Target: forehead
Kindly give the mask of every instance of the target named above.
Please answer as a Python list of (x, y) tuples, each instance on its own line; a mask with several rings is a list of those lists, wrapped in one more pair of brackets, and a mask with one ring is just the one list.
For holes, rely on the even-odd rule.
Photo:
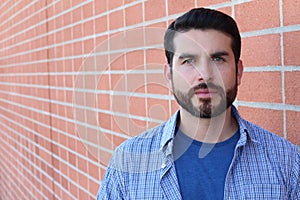
[(177, 32), (175, 35), (174, 40), (175, 54), (186, 53), (191, 53), (198, 54), (204, 52), (208, 54), (213, 53), (217, 51), (226, 51), (229, 53), (233, 53), (232, 50), (232, 40), (230, 36), (219, 31), (211, 29), (205, 30), (204, 30), (193, 29), (186, 32)]

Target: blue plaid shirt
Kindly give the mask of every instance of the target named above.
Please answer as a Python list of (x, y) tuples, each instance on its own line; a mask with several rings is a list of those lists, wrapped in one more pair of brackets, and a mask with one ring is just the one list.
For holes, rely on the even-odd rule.
[[(235, 149), (234, 156), (226, 177), (224, 193), (224, 199), (236, 199), (240, 200), (245, 199), (278, 199), (283, 200), (285, 199), (300, 200), (300, 155), (296, 146), (284, 139), (257, 126), (241, 118), (236, 109), (232, 107), (233, 115), (238, 121), (240, 133), (240, 138)], [(176, 173), (175, 165), (172, 156), (172, 151), (173, 141), (176, 123), (179, 111), (169, 119), (170, 120), (138, 136), (128, 140), (117, 148), (111, 160), (98, 194), (97, 200), (118, 200), (122, 199), (145, 200), (159, 200), (163, 199), (176, 200), (182, 199)]]

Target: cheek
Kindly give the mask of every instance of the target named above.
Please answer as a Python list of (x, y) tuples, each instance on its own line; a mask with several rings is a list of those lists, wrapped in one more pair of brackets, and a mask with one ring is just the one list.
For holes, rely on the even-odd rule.
[(225, 88), (229, 88), (236, 84), (237, 77), (236, 72), (235, 70), (222, 70), (224, 71), (220, 71), (219, 78), (216, 80), (220, 80), (219, 85), (224, 85)]
[(174, 70), (173, 73), (173, 81), (175, 86), (186, 87), (191, 87), (193, 82), (193, 78), (192, 73), (184, 72), (176, 70)]
[(233, 75), (234, 76), (230, 76), (230, 80), (228, 76), (228, 81), (227, 79), (225, 83), (224, 81), (225, 87), (226, 92), (227, 90), (232, 89), (235, 87), (236, 87), (237, 83), (237, 78), (236, 80), (237, 76)]

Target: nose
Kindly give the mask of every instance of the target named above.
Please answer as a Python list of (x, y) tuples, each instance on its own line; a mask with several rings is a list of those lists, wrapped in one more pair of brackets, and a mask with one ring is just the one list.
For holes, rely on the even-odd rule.
[(200, 62), (198, 66), (194, 66), (194, 70), (195, 70), (197, 74), (197, 78), (199, 82), (207, 82), (212, 80), (214, 72), (214, 68), (209, 60), (203, 59), (204, 60)]

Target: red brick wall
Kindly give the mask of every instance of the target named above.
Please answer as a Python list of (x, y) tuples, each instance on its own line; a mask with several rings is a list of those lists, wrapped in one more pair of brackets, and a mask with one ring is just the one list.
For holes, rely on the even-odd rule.
[(166, 120), (178, 108), (165, 85), (162, 75), (162, 67), (165, 60), (162, 45), (162, 35), (169, 22), (187, 10), (196, 6), (205, 6), (218, 9), (232, 15), (237, 21), (242, 34), (242, 59), (246, 68), (236, 104), (244, 117), (300, 145), (300, 81), (300, 59), (298, 55), (300, 51), (300, 2), (289, 0), (241, 0), (232, 2), (228, 0), (189, 0), (185, 1), (173, 0), (84, 0), (47, 0), (21, 1), (2, 0), (0, 4), (0, 145), (0, 199), (94, 199), (112, 152), (122, 141)]

